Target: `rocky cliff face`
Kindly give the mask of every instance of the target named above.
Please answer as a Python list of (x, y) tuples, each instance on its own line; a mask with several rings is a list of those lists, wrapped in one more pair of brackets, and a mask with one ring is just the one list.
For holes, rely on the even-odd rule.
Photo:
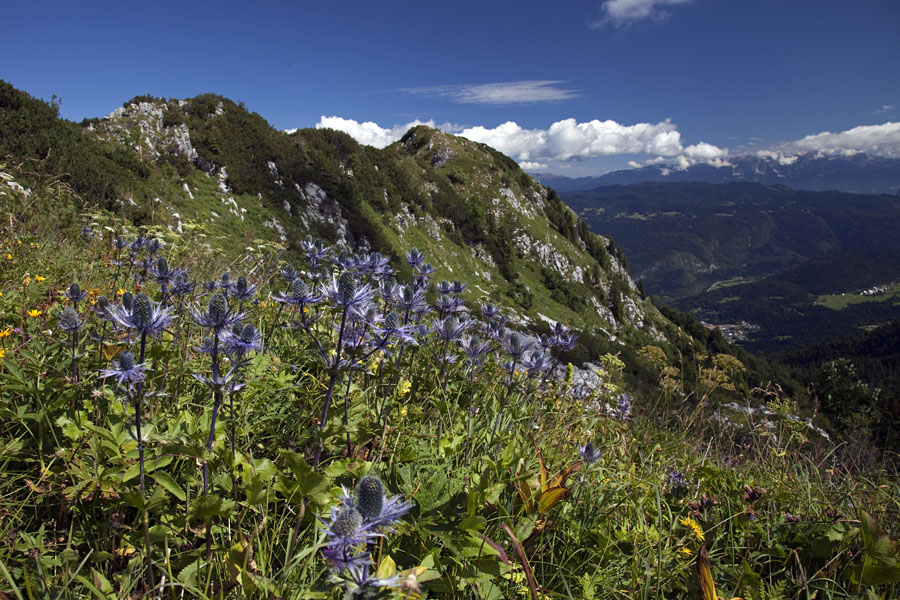
[(556, 320), (610, 332), (641, 331), (659, 340), (661, 316), (640, 295), (610, 239), (590, 233), (574, 212), (507, 157), (486, 146), (422, 126), (410, 130), (402, 140), (382, 150), (361, 146), (344, 134), (327, 130), (302, 130), (289, 134), (272, 129), (262, 118), (223, 98), (208, 95), (188, 100), (132, 101), (88, 128), (94, 136), (128, 147), (147, 161), (178, 166), (178, 180), (172, 182), (154, 218), (174, 228), (190, 220), (247, 238), (273, 239), (291, 248), (309, 233), (347, 251), (378, 251), (393, 258), (398, 267), (409, 248), (418, 247), (438, 269), (438, 277), (468, 280), (472, 299), (489, 299), (506, 307), (523, 321)]

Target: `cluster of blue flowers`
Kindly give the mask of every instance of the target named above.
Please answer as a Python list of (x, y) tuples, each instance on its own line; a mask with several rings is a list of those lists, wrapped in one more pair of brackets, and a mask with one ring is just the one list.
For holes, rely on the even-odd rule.
[(344, 487), (340, 505), (331, 509), (331, 517), (329, 521), (322, 520), (328, 542), (323, 552), (331, 567), (333, 582), (343, 587), (348, 597), (357, 597), (384, 587), (399, 587), (402, 582), (400, 577), (377, 578), (373, 575), (371, 551), (377, 538), (392, 530), (394, 524), (398, 521), (412, 508), (411, 504), (396, 496), (387, 499), (383, 484), (377, 476), (367, 475), (358, 482), (355, 500)]

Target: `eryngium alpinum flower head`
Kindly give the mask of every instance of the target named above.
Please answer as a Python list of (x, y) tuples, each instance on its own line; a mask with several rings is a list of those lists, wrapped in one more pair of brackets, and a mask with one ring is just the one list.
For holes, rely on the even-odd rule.
[(72, 332), (78, 332), (84, 323), (78, 316), (78, 315), (74, 308), (67, 306), (60, 313), (58, 319), (59, 326), (63, 331)]
[(150, 335), (156, 337), (169, 326), (172, 320), (169, 309), (161, 307), (153, 303), (146, 294), (141, 293), (134, 296), (130, 303), (126, 305), (123, 298), (123, 305), (111, 307), (110, 312), (116, 323), (128, 329), (134, 329), (138, 333)]
[(192, 310), (192, 316), (196, 323), (202, 327), (210, 328), (219, 331), (229, 328), (242, 319), (246, 314), (242, 312), (238, 313), (229, 309), (225, 295), (218, 293), (211, 297), (208, 303), (207, 309), (204, 313), (197, 310)]
[(102, 370), (99, 375), (103, 378), (110, 377), (115, 377), (116, 381), (116, 387), (120, 388), (124, 386), (130, 389), (134, 384), (143, 381), (145, 368), (144, 364), (135, 364), (135, 359), (131, 352), (125, 350), (119, 357), (116, 367), (109, 369)]
[(377, 518), (381, 515), (384, 501), (384, 488), (379, 478), (373, 475), (367, 475), (360, 480), (357, 491), (357, 509), (363, 518), (371, 521)]

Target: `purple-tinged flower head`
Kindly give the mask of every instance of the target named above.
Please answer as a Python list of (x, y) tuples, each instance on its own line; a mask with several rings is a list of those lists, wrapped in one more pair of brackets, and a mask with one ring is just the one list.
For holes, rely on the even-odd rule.
[(668, 472), (668, 484), (673, 490), (680, 489), (682, 490), (687, 487), (690, 483), (685, 474), (682, 472), (671, 467)]
[(333, 569), (338, 572), (356, 565), (365, 565), (369, 563), (368, 554), (361, 548), (376, 537), (376, 533), (364, 527), (362, 514), (351, 504), (346, 504), (339, 509), (332, 507), (331, 512), (331, 519), (329, 523), (322, 521), (326, 526), (327, 545), (323, 550), (323, 554), (330, 563)]
[(614, 410), (613, 415), (617, 420), (624, 421), (631, 419), (632, 407), (631, 397), (627, 393), (618, 394), (617, 401), (617, 408)]
[(358, 562), (347, 566), (343, 570), (343, 580), (339, 577), (338, 582), (342, 583), (346, 592), (345, 598), (381, 598), (385, 597), (383, 588), (401, 588), (404, 584), (404, 579), (398, 575), (387, 577), (375, 577), (372, 572), (370, 562)]
[(545, 334), (541, 334), (538, 338), (537, 342), (545, 351), (549, 351), (550, 348), (554, 347), (554, 340), (549, 336)]
[(588, 441), (585, 446), (579, 447), (578, 451), (584, 463), (589, 465), (595, 463), (602, 455), (601, 451), (596, 450), (592, 441)]
[(406, 260), (410, 267), (414, 269), (418, 269), (425, 261), (425, 255), (420, 252), (415, 246), (410, 251), (406, 253)]
[(109, 369), (105, 369), (100, 372), (100, 378), (115, 377), (117, 389), (124, 387), (131, 389), (135, 384), (143, 381), (146, 368), (145, 364), (135, 364), (135, 359), (130, 351), (125, 350), (119, 357), (115, 367)]
[(191, 310), (192, 317), (196, 323), (202, 327), (209, 328), (219, 332), (231, 327), (237, 322), (241, 321), (246, 315), (246, 313), (233, 311), (228, 305), (226, 298), (223, 294), (215, 294), (210, 299), (206, 311), (202, 312), (196, 308)]
[(411, 343), (415, 345), (416, 341), (412, 334), (415, 328), (411, 325), (402, 325), (399, 317), (397, 313), (391, 312), (386, 315), (383, 320), (383, 323), (379, 329), (380, 338), (376, 341), (378, 345), (383, 345), (387, 343), (388, 339), (394, 338), (399, 342), (405, 344)]
[(78, 332), (84, 324), (84, 320), (80, 319), (75, 309), (70, 306), (65, 306), (58, 316), (58, 324), (60, 329), (67, 332)]
[(261, 335), (251, 323), (241, 327), (236, 323), (232, 330), (231, 334), (227, 336), (224, 342), (224, 350), (230, 355), (235, 355), (239, 360), (252, 350), (258, 352), (262, 350)]
[(443, 280), (437, 284), (435, 289), (439, 295), (450, 295), (452, 288), (452, 284), (447, 280)]
[(121, 301), (121, 305), (126, 311), (131, 311), (133, 306), (133, 299), (134, 297), (132, 293), (126, 291), (122, 296)]
[(432, 330), (426, 323), (420, 323), (415, 326), (415, 332), (417, 336), (420, 343), (424, 343), (427, 339)]
[(491, 344), (489, 340), (480, 340), (477, 336), (473, 335), (464, 337), (458, 342), (461, 349), (466, 357), (468, 363), (472, 366), (477, 366), (484, 362), (486, 355), (490, 350)]
[[(215, 373), (213, 377), (208, 377), (195, 373), (191, 374), (195, 379), (209, 388), (212, 392), (232, 394), (237, 392), (244, 388), (245, 384), (241, 383), (237, 380), (239, 364), (235, 364), (224, 375)], [(208, 348), (208, 353), (212, 354), (212, 348), (209, 348), (210, 342), (204, 339), (203, 348), (198, 350), (204, 351)]]
[(521, 359), (524, 354), (529, 348), (531, 344), (525, 339), (523, 335), (516, 331), (511, 331), (502, 339), (501, 344), (503, 348), (513, 359), (517, 360)]
[(390, 277), (382, 280), (379, 285), (379, 294), (387, 303), (394, 303), (401, 290), (400, 286), (394, 277)]
[(132, 253), (136, 255), (143, 248), (147, 245), (148, 239), (143, 236), (139, 235), (131, 242), (129, 247)]
[(461, 321), (454, 316), (450, 315), (441, 320), (435, 320), (432, 328), (440, 340), (446, 343), (458, 341), (470, 325), (470, 321), (465, 319)]
[(88, 294), (81, 289), (78, 283), (72, 283), (65, 292), (63, 292), (64, 297), (73, 303), (77, 307), (78, 304), (87, 298)]
[(403, 285), (397, 299), (397, 308), (405, 313), (416, 314), (423, 314), (428, 311), (428, 306), (425, 300), (425, 290), (407, 285)]
[(247, 301), (252, 299), (255, 295), (258, 287), (254, 285), (249, 285), (245, 277), (240, 275), (229, 294), (231, 297), (240, 301)]
[(457, 295), (461, 295), (467, 288), (467, 284), (463, 283), (458, 279), (454, 279), (451, 289), (451, 293)]
[(461, 299), (457, 296), (441, 295), (436, 301), (434, 306), (438, 313), (443, 316), (449, 315), (458, 312), (461, 308), (462, 303)]
[(298, 307), (302, 311), (306, 305), (317, 303), (321, 300), (320, 296), (314, 295), (308, 285), (298, 278), (293, 280), (290, 294), (276, 294), (273, 299), (282, 303)]
[(147, 244), (147, 250), (150, 256), (153, 257), (158, 253), (162, 246), (162, 242), (156, 238), (152, 238)]
[(127, 242), (124, 238), (117, 236), (114, 241), (114, 245), (117, 250), (117, 251), (121, 251), (123, 249), (127, 246)]
[(92, 229), (88, 226), (83, 226), (81, 232), (82, 237), (85, 241), (89, 241), (94, 235), (94, 233)]
[(426, 263), (421, 265), (417, 268), (418, 275), (422, 278), (427, 278), (437, 270), (431, 263)]
[(490, 322), (493, 321), (500, 320), (501, 315), (501, 311), (499, 307), (489, 301), (488, 303), (481, 306), (481, 312), (484, 319)]
[(174, 296), (182, 297), (191, 295), (193, 292), (195, 287), (195, 283), (191, 282), (187, 273), (185, 270), (180, 270), (174, 279), (171, 292)]
[(373, 278), (380, 279), (391, 276), (394, 272), (389, 263), (389, 258), (384, 256), (378, 252), (374, 252), (359, 258), (358, 267), (361, 271), (369, 273)]
[(155, 265), (150, 269), (150, 273), (161, 287), (165, 291), (169, 286), (174, 284), (175, 279), (180, 275), (181, 271), (182, 270), (170, 268), (167, 261), (164, 257), (159, 257), (157, 260)]
[(331, 283), (325, 291), (334, 304), (346, 310), (357, 309), (370, 303), (374, 295), (374, 290), (369, 284), (359, 285), (354, 274), (348, 271), (343, 271), (338, 277), (332, 277)]
[(218, 289), (224, 294), (228, 295), (234, 286), (234, 282), (233, 282), (229, 273), (223, 273), (220, 278), (219, 282), (217, 284)]
[(283, 279), (289, 283), (291, 283), (300, 276), (292, 264), (288, 263), (282, 267), (279, 272), (279, 276)]
[(105, 295), (99, 295), (96, 303), (93, 307), (95, 314), (103, 321), (111, 321), (112, 319), (110, 312), (112, 306)]
[(327, 259), (331, 253), (331, 249), (323, 244), (322, 240), (318, 239), (313, 240), (312, 236), (307, 236), (305, 240), (300, 243), (301, 250), (306, 256), (308, 264), (313, 271), (317, 270), (323, 261)]
[(359, 513), (362, 518), (362, 528), (375, 531), (384, 531), (401, 519), (412, 507), (411, 503), (403, 501), (400, 496), (386, 497), (383, 484), (376, 475), (366, 475), (358, 483), (355, 503), (345, 488), (341, 499), (345, 505), (354, 507)]
[(560, 335), (556, 336), (554, 341), (556, 346), (562, 350), (566, 351), (571, 350), (575, 347), (577, 340), (577, 335), (568, 331), (567, 333)]
[(218, 282), (214, 280), (202, 282), (202, 286), (206, 292), (206, 293), (211, 294), (215, 293), (218, 288)]
[(522, 360), (522, 367), (528, 371), (529, 375), (534, 376), (538, 375), (543, 372), (548, 370), (552, 366), (552, 362), (548, 355), (542, 350), (534, 350), (524, 353)]
[(170, 325), (173, 319), (168, 308), (162, 307), (151, 301), (146, 294), (140, 293), (133, 297), (130, 303), (130, 310), (125, 304), (123, 295), (123, 306), (113, 306), (110, 311), (115, 323), (127, 329), (133, 329), (137, 333), (157, 337)]
[(353, 271), (356, 267), (356, 260), (354, 256), (342, 251), (332, 258), (332, 262), (338, 271)]
[(501, 321), (496, 320), (490, 321), (486, 324), (486, 331), (489, 336), (496, 341), (501, 343), (506, 336), (508, 331)]

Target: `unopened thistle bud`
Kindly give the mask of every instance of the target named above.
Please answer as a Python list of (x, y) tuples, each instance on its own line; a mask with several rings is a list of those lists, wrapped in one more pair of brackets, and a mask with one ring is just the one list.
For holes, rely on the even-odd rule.
[(384, 502), (384, 488), (382, 483), (378, 477), (373, 475), (367, 475), (361, 479), (358, 485), (357, 496), (357, 509), (364, 519), (371, 521), (381, 516)]
[(348, 304), (356, 292), (357, 287), (355, 278), (352, 273), (345, 271), (339, 275), (337, 285), (340, 301), (344, 304)]
[(131, 352), (125, 350), (119, 357), (119, 369), (122, 371), (129, 371), (133, 369), (135, 365), (134, 357)]
[(133, 320), (134, 324), (137, 329), (143, 329), (150, 325), (153, 315), (152, 303), (146, 294), (140, 293), (134, 297), (132, 307)]
[(210, 300), (208, 304), (208, 316), (213, 323), (220, 323), (224, 322), (227, 312), (227, 302), (223, 294), (215, 294)]
[(350, 537), (357, 533), (362, 526), (363, 522), (363, 517), (357, 509), (350, 507), (345, 507), (336, 516), (332, 524), (332, 531), (337, 535), (343, 537)]

